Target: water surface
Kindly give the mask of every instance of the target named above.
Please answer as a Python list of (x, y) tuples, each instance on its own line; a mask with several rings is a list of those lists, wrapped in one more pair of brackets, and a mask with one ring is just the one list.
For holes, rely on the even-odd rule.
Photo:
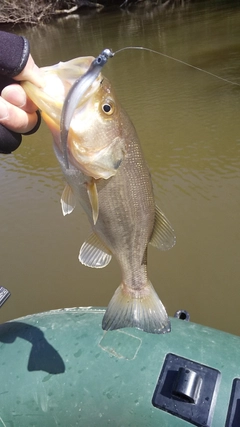
[[(162, 56), (140, 50), (126, 50), (110, 60), (103, 71), (111, 80), (120, 100), (132, 119), (138, 132), (146, 158), (152, 173), (157, 201), (175, 228), (177, 239), (176, 247), (165, 253), (149, 248), (149, 276), (170, 315), (180, 308), (188, 310), (193, 321), (240, 335), (240, 286), (240, 233), (239, 229), (240, 207), (240, 127), (239, 122), (240, 88)], [(25, 137), (21, 146), (14, 154), (0, 157), (0, 195), (1, 201), (0, 218), (1, 222), (0, 235), (1, 285), (11, 290), (12, 296), (0, 311), (1, 321), (32, 313), (63, 307), (96, 305), (106, 306), (121, 279), (118, 264), (113, 260), (107, 268), (100, 270), (89, 269), (78, 262), (78, 251), (90, 232), (86, 217), (79, 206), (70, 216), (63, 218), (60, 207), (60, 198), (64, 185), (60, 169), (53, 153), (50, 134), (44, 123), (36, 135)], [(145, 46), (194, 65), (240, 85), (240, 8), (233, 2), (202, 2), (171, 10), (149, 9), (147, 13), (140, 9), (69, 17), (37, 28), (12, 29), (30, 39), (32, 54), (40, 67), (84, 55), (97, 55), (106, 47), (116, 50), (126, 46)]]

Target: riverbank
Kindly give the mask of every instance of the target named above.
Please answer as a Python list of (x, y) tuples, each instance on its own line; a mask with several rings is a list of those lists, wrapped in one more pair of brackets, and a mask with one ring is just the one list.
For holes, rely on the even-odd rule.
[(72, 14), (79, 14), (94, 11), (99, 12), (119, 8), (125, 9), (144, 8), (161, 8), (164, 10), (169, 8), (184, 7), (195, 0), (97, 0), (72, 0), (68, 1), (64, 0), (33, 0), (29, 2), (25, 0), (2, 0), (0, 8), (0, 24), (26, 24), (35, 25), (44, 22), (50, 21), (60, 16), (66, 16)]

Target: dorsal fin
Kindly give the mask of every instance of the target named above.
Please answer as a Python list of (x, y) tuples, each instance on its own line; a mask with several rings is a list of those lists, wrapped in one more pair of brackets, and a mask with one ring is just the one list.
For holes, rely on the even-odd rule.
[(61, 202), (62, 212), (64, 216), (71, 213), (74, 209), (76, 205), (76, 203), (74, 195), (70, 186), (67, 184), (64, 189), (61, 198)]
[(79, 261), (84, 265), (94, 268), (102, 268), (108, 265), (111, 260), (112, 256), (110, 252), (106, 246), (99, 240), (95, 233), (92, 233), (89, 237), (86, 242), (84, 242), (80, 250), (79, 255)]
[(176, 241), (176, 237), (173, 229), (169, 221), (164, 214), (157, 205), (155, 208), (155, 223), (153, 233), (151, 239), (149, 243), (155, 247), (161, 250), (165, 251), (170, 249), (175, 245)]

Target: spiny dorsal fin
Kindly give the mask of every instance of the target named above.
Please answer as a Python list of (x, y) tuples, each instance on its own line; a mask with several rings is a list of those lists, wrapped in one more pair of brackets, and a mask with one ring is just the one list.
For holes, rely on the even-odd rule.
[(84, 265), (94, 268), (102, 268), (108, 265), (111, 260), (112, 256), (110, 252), (106, 246), (100, 241), (96, 234), (92, 233), (89, 237), (86, 242), (84, 242), (80, 250), (79, 255), (79, 261)]
[(87, 183), (87, 191), (90, 202), (92, 209), (93, 220), (94, 226), (96, 223), (98, 218), (99, 210), (98, 195), (96, 183), (94, 179), (91, 180), (91, 181)]
[(76, 203), (74, 195), (70, 186), (67, 184), (64, 189), (61, 198), (61, 202), (62, 212), (64, 216), (71, 213), (74, 209), (76, 205)]
[(173, 229), (170, 223), (158, 206), (156, 206), (155, 209), (155, 223), (153, 233), (151, 239), (149, 243), (155, 247), (161, 250), (165, 251), (170, 249), (175, 245), (176, 241), (176, 237)]

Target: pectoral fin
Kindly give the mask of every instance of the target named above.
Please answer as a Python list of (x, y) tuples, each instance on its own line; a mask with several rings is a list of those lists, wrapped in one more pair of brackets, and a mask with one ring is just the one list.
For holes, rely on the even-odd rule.
[(64, 216), (71, 213), (74, 209), (76, 205), (76, 203), (74, 195), (70, 186), (68, 185), (66, 185), (64, 189), (62, 194), (61, 201), (62, 212)]
[(93, 220), (94, 226), (96, 223), (98, 218), (99, 210), (98, 195), (96, 183), (94, 179), (91, 182), (87, 183), (87, 191), (90, 202), (92, 209)]
[(173, 229), (170, 223), (166, 217), (160, 209), (156, 206), (155, 211), (155, 223), (153, 233), (150, 242), (150, 244), (159, 249), (165, 251), (170, 249), (175, 245), (176, 241), (176, 237)]
[(102, 243), (94, 233), (92, 233), (86, 242), (84, 242), (80, 250), (79, 255), (79, 261), (83, 264), (89, 267), (96, 268), (102, 268), (108, 265), (112, 257), (111, 253), (110, 252), (106, 246)]

